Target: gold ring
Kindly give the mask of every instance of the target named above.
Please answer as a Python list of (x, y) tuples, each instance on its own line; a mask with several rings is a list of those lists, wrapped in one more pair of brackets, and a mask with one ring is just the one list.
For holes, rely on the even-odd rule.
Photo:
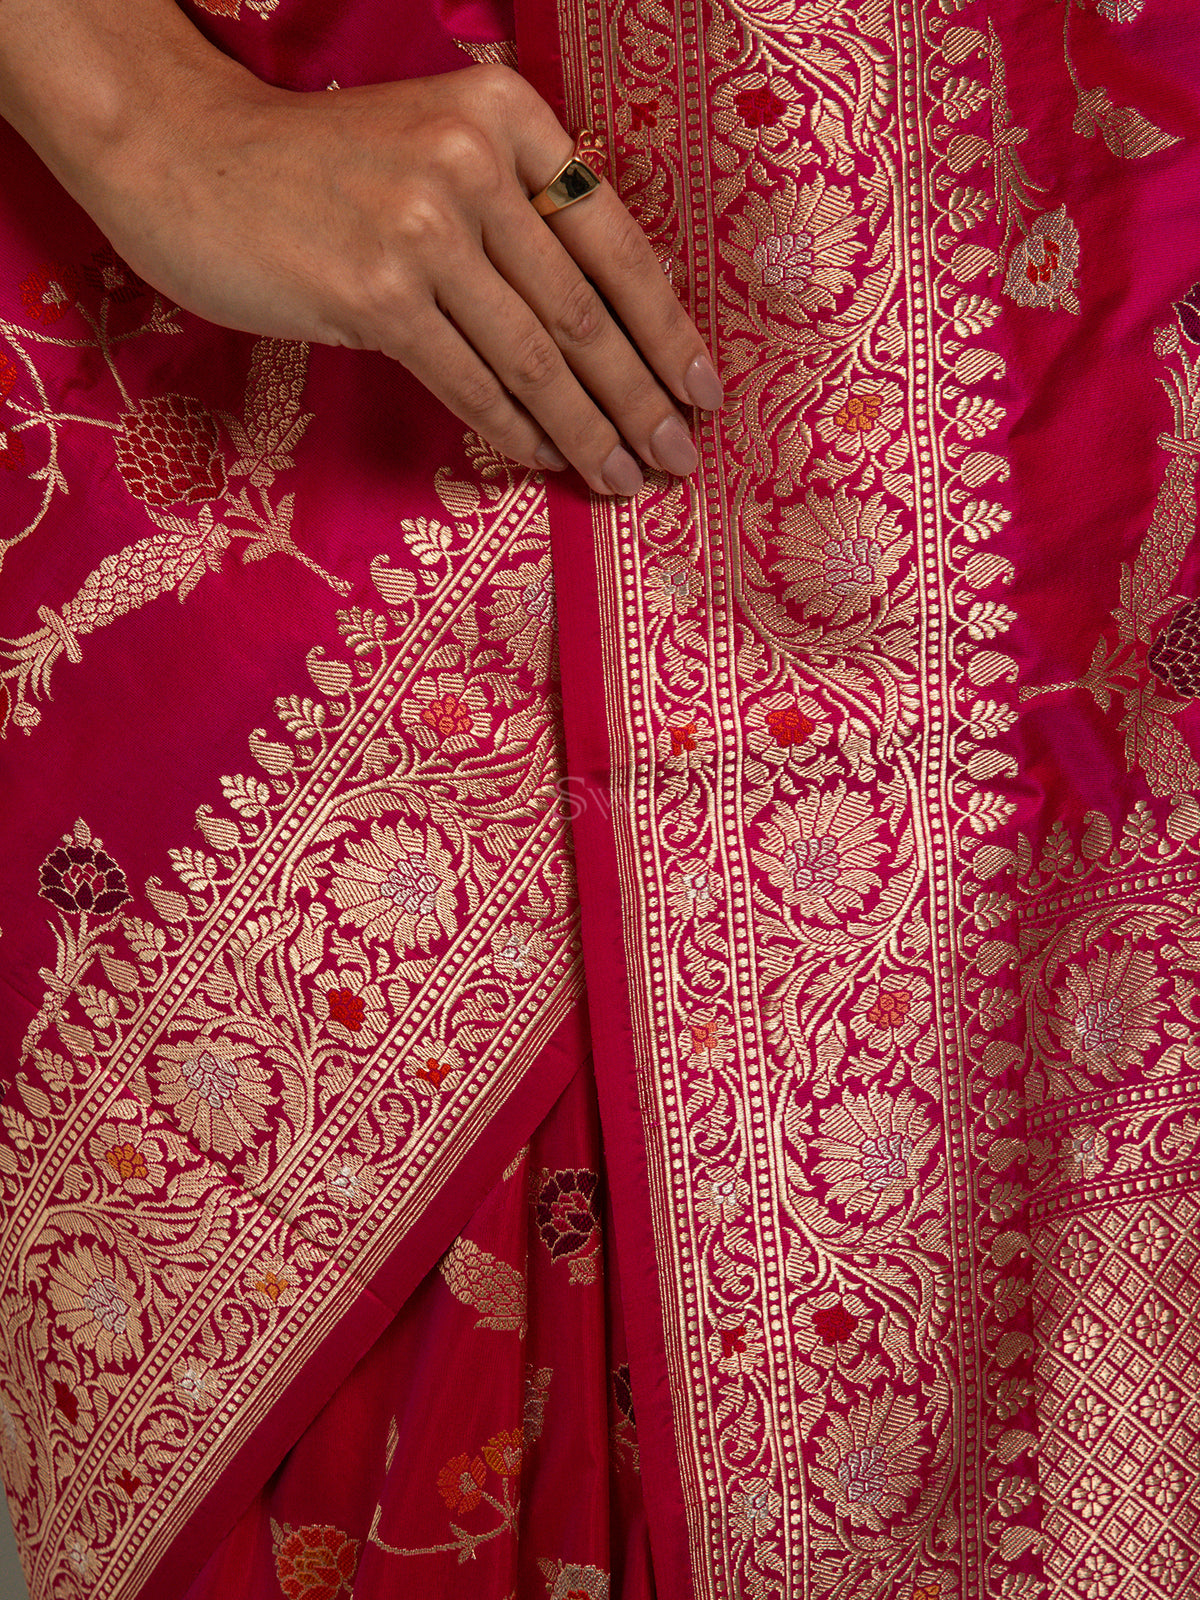
[(549, 217), (593, 193), (602, 181), (607, 162), (605, 154), (594, 135), (585, 130), (578, 135), (572, 154), (546, 186), (530, 198), (533, 207), (542, 217)]

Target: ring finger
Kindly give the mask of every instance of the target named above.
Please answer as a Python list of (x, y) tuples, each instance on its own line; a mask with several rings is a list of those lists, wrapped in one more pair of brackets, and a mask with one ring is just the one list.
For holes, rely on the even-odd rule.
[(472, 273), (470, 280), (446, 280), (439, 293), (439, 303), (510, 394), (540, 425), (593, 489), (602, 494), (635, 495), (643, 484), (641, 469), (623, 443), (619, 431), (577, 380), (543, 321), (497, 271), (484, 274)]

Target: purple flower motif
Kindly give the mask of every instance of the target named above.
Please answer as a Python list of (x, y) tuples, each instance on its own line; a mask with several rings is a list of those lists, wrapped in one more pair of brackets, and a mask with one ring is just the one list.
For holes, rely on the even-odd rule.
[(40, 893), (61, 909), (74, 914), (93, 913), (103, 916), (115, 911), (131, 898), (124, 874), (116, 862), (100, 848), (76, 845), (61, 847), (52, 852), (40, 869)]
[(1200, 345), (1200, 282), (1193, 285), (1185, 296), (1175, 306), (1183, 334), (1191, 343)]

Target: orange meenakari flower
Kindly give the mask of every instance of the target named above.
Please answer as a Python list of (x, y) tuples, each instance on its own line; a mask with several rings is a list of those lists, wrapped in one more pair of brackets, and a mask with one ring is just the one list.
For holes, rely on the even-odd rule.
[(133, 1178), (145, 1179), (148, 1174), (148, 1168), (142, 1152), (134, 1144), (125, 1143), (112, 1146), (106, 1153), (106, 1161), (123, 1181)]
[(880, 452), (901, 427), (904, 418), (903, 393), (899, 386), (889, 380), (864, 380), (851, 385), (840, 385), (831, 391), (815, 422), (818, 435), (840, 453), (862, 458), (867, 452)]
[(519, 1429), (500, 1431), (482, 1446), (482, 1454), (486, 1463), (501, 1477), (515, 1477), (520, 1474), (522, 1457), (523, 1435)]

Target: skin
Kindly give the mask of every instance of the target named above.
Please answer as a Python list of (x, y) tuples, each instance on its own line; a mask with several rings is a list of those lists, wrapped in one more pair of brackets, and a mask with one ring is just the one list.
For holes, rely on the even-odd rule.
[(704, 342), (676, 298), (645, 236), (608, 184), (546, 222), (528, 202), (572, 154), (572, 140), (532, 87), (502, 66), (481, 66), (426, 79), (302, 95), (266, 85), (210, 45), (171, 0), (0, 0), (0, 113), (23, 135), (139, 274), (188, 310), (216, 323), (257, 334), (380, 351), (403, 364), (461, 420), (516, 462), (558, 471), (570, 463), (598, 493), (631, 495), (642, 486), (639, 461), (680, 476), (692, 472), (697, 460), (683, 408), (717, 408), (721, 389)]

